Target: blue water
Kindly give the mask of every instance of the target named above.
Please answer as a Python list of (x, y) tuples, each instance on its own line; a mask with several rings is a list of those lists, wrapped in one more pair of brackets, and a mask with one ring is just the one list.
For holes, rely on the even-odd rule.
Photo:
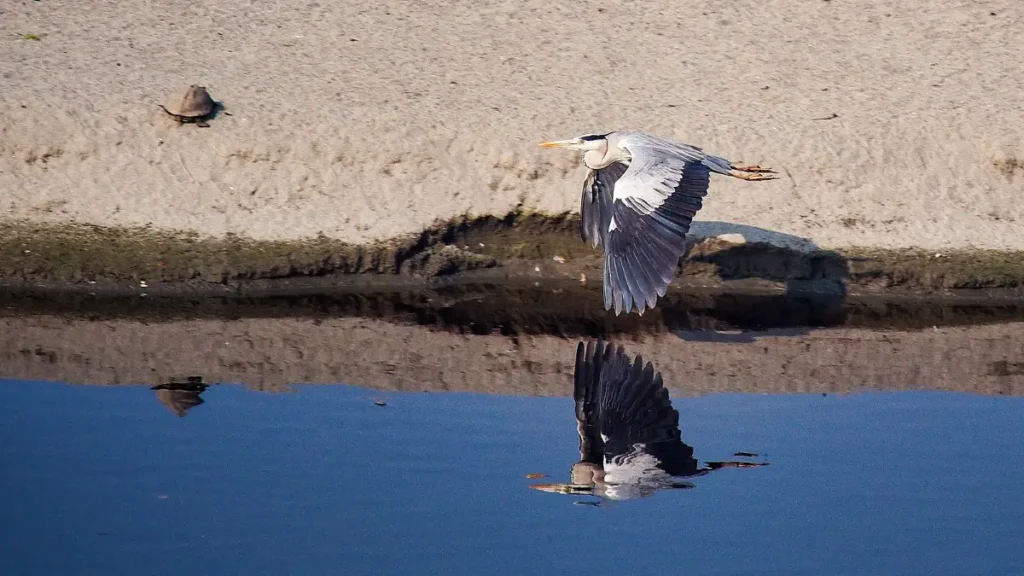
[[(1024, 574), (1024, 399), (940, 393), (874, 393), (842, 397), (729, 395), (676, 399), (683, 437), (701, 460), (731, 460), (735, 451), (756, 451), (771, 464), (763, 468), (720, 470), (692, 480), (696, 489), (660, 492), (650, 498), (597, 507), (572, 505), (581, 498), (528, 490), (532, 482), (565, 482), (578, 453), (572, 402), (570, 398), (533, 398), (463, 394), (388, 394), (385, 408), (372, 404), (382, 394), (345, 386), (298, 387), (292, 393), (257, 393), (235, 386), (213, 386), (184, 418), (176, 417), (145, 387), (97, 387), (0, 380), (0, 574), (175, 574), (810, 574), (978, 574)], [(548, 473), (547, 480), (527, 480), (526, 473)]]

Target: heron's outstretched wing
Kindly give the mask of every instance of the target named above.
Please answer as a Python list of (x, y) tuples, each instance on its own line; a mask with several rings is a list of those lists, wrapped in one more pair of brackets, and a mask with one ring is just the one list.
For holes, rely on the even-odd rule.
[(659, 470), (673, 476), (692, 475), (698, 467), (691, 447), (682, 442), (678, 426), (678, 413), (672, 406), (660, 374), (656, 374), (651, 363), (644, 364), (641, 356), (632, 361), (621, 346), (616, 349), (599, 340), (577, 345), (574, 379), (574, 395), (580, 442), (580, 461), (602, 465), (605, 469), (614, 471), (618, 480), (628, 482), (639, 476)]
[(664, 296), (674, 276), (679, 260), (686, 252), (686, 234), (707, 193), (711, 171), (728, 170), (728, 161), (702, 152), (699, 148), (687, 146), (640, 133), (626, 133), (614, 143), (631, 154), (630, 167), (614, 182), (611, 220), (604, 232), (605, 265), (604, 270), (605, 305), (609, 310), (614, 306), (617, 316), (624, 309), (627, 313), (635, 306), (641, 315), (646, 308), (654, 308), (657, 298)]
[(607, 235), (613, 212), (613, 191), (615, 183), (627, 170), (628, 164), (616, 162), (599, 170), (589, 169), (585, 180), (581, 203), (581, 235), (584, 241), (589, 243), (594, 247), (603, 247), (603, 239)]

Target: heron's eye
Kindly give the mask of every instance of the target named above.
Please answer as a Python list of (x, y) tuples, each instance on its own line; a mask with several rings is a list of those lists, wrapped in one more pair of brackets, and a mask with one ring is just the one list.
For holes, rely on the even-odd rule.
[(589, 134), (580, 137), (581, 140), (586, 141), (590, 141), (601, 140), (605, 138), (605, 135)]

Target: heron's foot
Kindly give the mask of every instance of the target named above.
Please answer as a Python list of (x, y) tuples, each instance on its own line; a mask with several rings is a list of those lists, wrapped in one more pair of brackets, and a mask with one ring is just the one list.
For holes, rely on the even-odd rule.
[(759, 165), (755, 165), (737, 164), (735, 163), (730, 166), (735, 170), (746, 172), (771, 173), (777, 173), (774, 170), (766, 167), (762, 167)]
[(728, 173), (734, 177), (750, 181), (761, 181), (778, 179), (773, 172), (769, 174), (767, 170), (759, 172), (743, 171), (737, 169), (733, 169)]

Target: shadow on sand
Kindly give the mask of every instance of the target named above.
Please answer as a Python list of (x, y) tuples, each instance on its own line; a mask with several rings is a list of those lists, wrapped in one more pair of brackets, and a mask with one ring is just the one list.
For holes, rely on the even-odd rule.
[[(849, 277), (849, 267), (845, 258), (839, 253), (822, 249), (809, 239), (753, 226), (717, 221), (694, 221), (682, 274), (699, 267), (724, 281), (756, 279), (785, 285), (784, 297), (761, 299), (759, 306), (769, 305), (753, 313), (762, 318), (769, 317), (767, 325), (787, 328), (785, 332), (791, 335), (806, 334), (812, 326), (794, 328), (787, 325), (785, 317), (794, 315), (799, 317), (824, 316), (827, 324), (842, 324), (845, 320), (846, 281)], [(757, 340), (751, 332), (719, 333), (712, 331), (676, 331), (677, 335), (686, 340), (731, 343), (749, 343)], [(734, 243), (717, 237), (729, 234), (743, 235), (744, 243)], [(802, 309), (793, 311), (793, 305)]]

